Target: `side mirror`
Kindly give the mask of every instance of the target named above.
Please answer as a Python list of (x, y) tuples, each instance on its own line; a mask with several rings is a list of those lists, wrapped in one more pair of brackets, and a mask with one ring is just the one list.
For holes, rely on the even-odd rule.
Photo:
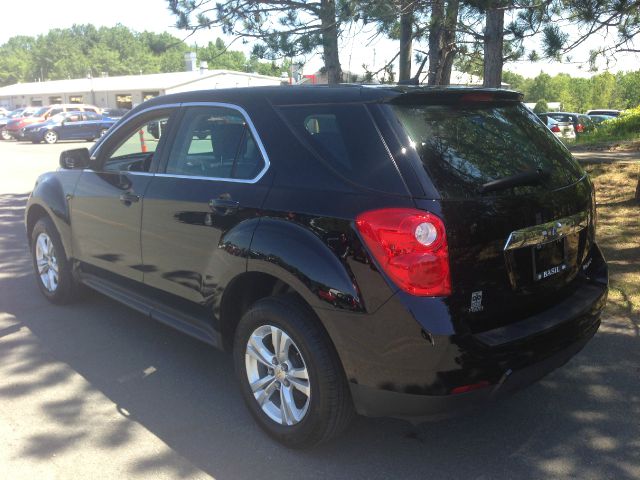
[(60, 166), (64, 169), (83, 169), (89, 167), (90, 163), (90, 154), (88, 148), (79, 148), (77, 149), (67, 150), (62, 152), (60, 155)]

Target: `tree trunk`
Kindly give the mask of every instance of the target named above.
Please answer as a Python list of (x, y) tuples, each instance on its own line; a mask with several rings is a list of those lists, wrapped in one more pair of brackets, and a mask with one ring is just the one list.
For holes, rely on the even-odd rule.
[(411, 77), (412, 51), (413, 28), (414, 16), (413, 18), (414, 2), (413, 0), (402, 0), (401, 4), (400, 21), (400, 44), (399, 67), (399, 81), (408, 81)]
[(502, 81), (503, 55), (504, 23), (504, 9), (497, 3), (488, 8), (486, 12), (486, 24), (484, 36), (484, 80), (483, 85), (486, 87), (500, 88)]
[(338, 30), (337, 25), (335, 0), (322, 0), (320, 16), (323, 35), (322, 33), (323, 54), (328, 83), (331, 84), (339, 84), (342, 80), (342, 74), (339, 57), (338, 44)]
[(449, 0), (446, 9), (446, 13), (445, 28), (443, 33), (443, 37), (445, 48), (442, 61), (442, 71), (440, 81), (440, 85), (449, 85), (451, 80), (451, 74), (455, 55), (457, 51), (456, 36), (457, 25), (459, 9), (459, 0)]
[(459, 9), (459, 0), (451, 0), (445, 5), (444, 0), (434, 0), (432, 3), (431, 22), (431, 26), (429, 34), (429, 64), (428, 85), (447, 85), (450, 83), (451, 73), (456, 51), (456, 35), (457, 21)]
[(427, 79), (428, 85), (440, 85), (439, 81), (441, 76), (441, 56), (443, 35), (442, 34), (444, 19), (444, 0), (433, 0), (431, 8), (431, 18), (429, 36), (429, 47), (428, 51), (429, 63), (428, 77)]

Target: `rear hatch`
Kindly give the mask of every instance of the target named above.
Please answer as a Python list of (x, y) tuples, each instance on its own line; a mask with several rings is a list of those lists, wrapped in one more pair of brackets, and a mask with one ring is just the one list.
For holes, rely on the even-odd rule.
[(567, 150), (535, 115), (512, 96), (501, 97), (499, 92), (447, 95), (413, 95), (390, 106), (399, 122), (400, 134), (415, 151), (414, 167), (425, 171), (440, 197), (438, 202), (424, 198), (415, 198), (417, 207), (440, 215), (445, 223), (448, 240), (452, 289), (449, 305), (461, 327), (477, 332), (508, 324), (544, 310), (569, 295), (581, 284), (581, 267), (593, 242), (593, 189), (589, 179)]

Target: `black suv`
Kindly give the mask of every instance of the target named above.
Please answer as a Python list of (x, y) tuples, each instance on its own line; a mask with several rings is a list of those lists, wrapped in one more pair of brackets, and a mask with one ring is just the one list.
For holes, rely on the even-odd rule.
[[(372, 416), (438, 418), (455, 414), (529, 384), (568, 361), (595, 334), (608, 291), (607, 266), (594, 240), (595, 192), (588, 176), (514, 91), (342, 86), (338, 87), (267, 87), (194, 92), (154, 98), (127, 113), (92, 149), (63, 152), (60, 171), (40, 176), (27, 205), (26, 226), (40, 289), (53, 303), (70, 302), (84, 284), (149, 316), (222, 349), (232, 350), (242, 395), (259, 426), (288, 446), (305, 447), (332, 438), (347, 426), (354, 412)], [(158, 139), (148, 133), (148, 125), (161, 125)]]

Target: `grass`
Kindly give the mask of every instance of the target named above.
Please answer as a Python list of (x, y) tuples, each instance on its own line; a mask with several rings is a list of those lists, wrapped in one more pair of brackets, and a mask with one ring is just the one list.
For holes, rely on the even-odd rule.
[(584, 165), (596, 187), (598, 221), (597, 228), (597, 239), (609, 264), (610, 282), (609, 303), (607, 309), (608, 313), (629, 316), (635, 322), (639, 321), (640, 313), (640, 204), (633, 198), (640, 173), (640, 163), (599, 163)]

